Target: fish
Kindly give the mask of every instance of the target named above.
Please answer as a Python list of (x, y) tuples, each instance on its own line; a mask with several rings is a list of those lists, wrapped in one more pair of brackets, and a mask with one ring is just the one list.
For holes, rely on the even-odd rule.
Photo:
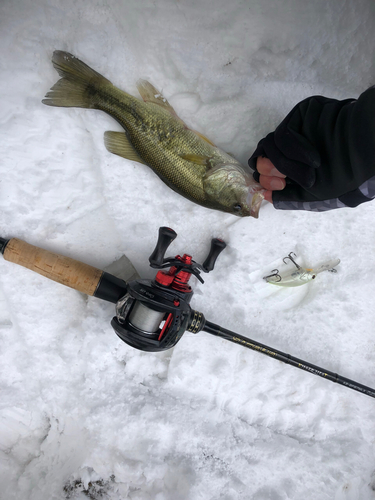
[(65, 107), (77, 107), (101, 110), (113, 117), (123, 128), (124, 132), (107, 131), (104, 135), (105, 146), (109, 152), (150, 167), (166, 185), (185, 198), (204, 207), (232, 214), (241, 217), (251, 216), (257, 219), (265, 190), (253, 178), (252, 171), (248, 166), (244, 166), (233, 157), (216, 146), (202, 134), (188, 127), (161, 93), (152, 84), (145, 80), (138, 80), (136, 84), (141, 98), (135, 97), (116, 87), (110, 81), (73, 55), (65, 51), (55, 50), (51, 61), (61, 78), (47, 93), (42, 103), (50, 106)]

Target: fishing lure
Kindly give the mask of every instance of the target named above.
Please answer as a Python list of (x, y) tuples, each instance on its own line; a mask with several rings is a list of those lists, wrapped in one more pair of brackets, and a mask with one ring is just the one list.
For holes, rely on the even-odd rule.
[(286, 260), (288, 259), (293, 263), (296, 268), (285, 274), (280, 274), (279, 269), (274, 269), (271, 273), (263, 278), (269, 283), (280, 286), (289, 287), (293, 287), (300, 286), (314, 280), (319, 273), (326, 271), (335, 273), (338, 271), (334, 268), (340, 263), (339, 259), (332, 260), (322, 265), (315, 269), (302, 268), (294, 259), (296, 256), (292, 251), (288, 256), (283, 259), (283, 263), (287, 264)]

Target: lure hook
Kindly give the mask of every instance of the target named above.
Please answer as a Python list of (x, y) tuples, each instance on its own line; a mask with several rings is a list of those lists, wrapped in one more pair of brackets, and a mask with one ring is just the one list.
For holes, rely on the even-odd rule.
[[(295, 253), (294, 252), (290, 252), (288, 256), (284, 258), (283, 257), (283, 261), (286, 265), (287, 264), (286, 259), (288, 259), (298, 268), (296, 269), (301, 269), (301, 266), (298, 265), (294, 259), (295, 258), (297, 257)], [(293, 254), (294, 258), (292, 256)]]
[(279, 271), (278, 269), (274, 269), (274, 270), (270, 272), (272, 273), (262, 278), (266, 280), (272, 277), (278, 278), (276, 282), (280, 282), (282, 279), (279, 273)]

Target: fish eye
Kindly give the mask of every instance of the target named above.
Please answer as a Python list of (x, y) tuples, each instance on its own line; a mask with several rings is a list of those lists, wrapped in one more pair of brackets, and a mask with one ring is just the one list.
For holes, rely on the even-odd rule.
[(242, 206), (241, 204), (237, 204), (233, 206), (233, 210), (236, 212), (238, 212), (242, 210)]

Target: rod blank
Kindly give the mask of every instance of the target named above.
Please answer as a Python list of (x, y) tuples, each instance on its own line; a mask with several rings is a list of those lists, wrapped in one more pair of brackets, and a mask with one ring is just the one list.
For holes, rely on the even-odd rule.
[(320, 367), (272, 348), (253, 340), (221, 327), (213, 323), (206, 321), (203, 331), (222, 338), (263, 354), (308, 372), (326, 379), (375, 398), (375, 389), (366, 386)]

